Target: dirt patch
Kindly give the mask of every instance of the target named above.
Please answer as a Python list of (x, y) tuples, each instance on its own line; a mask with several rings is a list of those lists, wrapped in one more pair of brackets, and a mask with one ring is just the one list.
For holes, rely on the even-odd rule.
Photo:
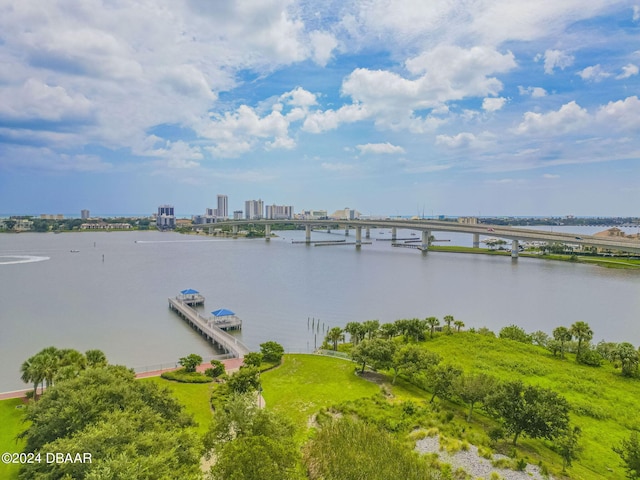
[(366, 371), (363, 373), (358, 373), (358, 376), (366, 380), (378, 385), (382, 385), (387, 383), (387, 379), (385, 375), (377, 372)]

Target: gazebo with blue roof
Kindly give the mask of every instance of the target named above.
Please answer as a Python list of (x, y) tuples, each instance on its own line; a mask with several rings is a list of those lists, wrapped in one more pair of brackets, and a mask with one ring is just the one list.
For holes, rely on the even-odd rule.
[(205, 299), (197, 290), (189, 288), (191, 289), (186, 289), (181, 291), (177, 298), (177, 299), (190, 306), (203, 305), (205, 301)]
[(214, 325), (223, 330), (237, 330), (241, 329), (242, 325), (242, 321), (234, 312), (226, 308), (222, 308), (211, 312), (213, 316), (209, 321)]

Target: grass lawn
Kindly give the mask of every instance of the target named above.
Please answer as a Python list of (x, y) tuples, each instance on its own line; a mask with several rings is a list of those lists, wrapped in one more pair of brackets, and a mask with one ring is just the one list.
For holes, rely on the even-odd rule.
[[(572, 259), (572, 256), (567, 254), (552, 254), (542, 255), (525, 251), (519, 253), (519, 257), (536, 258), (546, 260), (566, 261), (571, 262), (596, 264), (607, 268), (636, 269), (640, 269), (640, 260), (630, 259), (622, 257), (610, 257), (588, 256), (580, 255)], [(458, 246), (439, 246), (431, 245), (429, 250), (437, 252), (446, 252), (493, 255), (504, 256), (511, 256), (511, 250), (494, 250), (485, 248), (481, 248)]]
[[(16, 442), (16, 436), (23, 431), (26, 426), (22, 421), (24, 409), (16, 408), (23, 404), (22, 399), (9, 399), (0, 401), (0, 452), (18, 453), (22, 451), (24, 447), (24, 441)], [(6, 465), (0, 462), (0, 478), (9, 480), (17, 478), (19, 465)]]
[[(571, 422), (582, 429), (581, 444), (584, 450), (580, 458), (570, 470), (574, 479), (625, 478), (619, 456), (611, 449), (630, 435), (631, 430), (640, 428), (640, 416), (638, 410), (638, 400), (640, 396), (640, 379), (629, 379), (621, 376), (620, 372), (607, 363), (599, 368), (576, 364), (574, 355), (568, 355), (564, 360), (553, 356), (541, 347), (465, 332), (452, 335), (439, 334), (432, 340), (423, 343), (424, 347), (441, 355), (445, 362), (459, 365), (467, 372), (484, 372), (503, 380), (521, 380), (526, 383), (552, 389), (565, 397), (571, 405)], [(522, 446), (531, 450), (538, 450), (540, 455), (551, 461), (555, 454), (543, 452), (541, 441), (523, 440)]]
[(212, 417), (212, 412), (210, 407), (211, 383), (199, 384), (183, 383), (166, 380), (160, 377), (151, 377), (138, 380), (140, 381), (157, 383), (160, 386), (169, 388), (172, 392), (175, 398), (185, 407), (186, 411), (192, 415), (194, 419), (198, 424), (196, 430), (199, 434), (203, 434), (208, 430)]
[(344, 401), (370, 396), (380, 391), (380, 386), (360, 378), (354, 373), (356, 365), (352, 362), (337, 358), (312, 355), (285, 355), (281, 366), (262, 374), (261, 378), (263, 389), (263, 396), (268, 407), (280, 412), (292, 420), (302, 434), (305, 430), (310, 416), (322, 408), (331, 406)]

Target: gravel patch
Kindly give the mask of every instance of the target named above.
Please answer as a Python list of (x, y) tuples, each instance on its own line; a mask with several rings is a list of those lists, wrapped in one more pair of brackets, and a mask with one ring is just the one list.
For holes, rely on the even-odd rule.
[[(451, 455), (445, 451), (440, 451), (440, 444), (438, 435), (433, 437), (427, 437), (416, 442), (416, 450), (420, 453), (437, 453), (440, 461), (449, 464), (453, 467), (453, 471), (462, 468), (474, 478), (480, 477), (488, 480), (493, 472), (497, 473), (505, 480), (553, 480), (553, 477), (543, 475), (538, 466), (528, 464), (524, 471), (517, 471), (509, 469), (496, 468), (492, 465), (491, 460), (479, 456), (477, 447), (470, 445), (467, 451), (461, 450)], [(503, 455), (494, 454), (492, 459), (509, 458)]]

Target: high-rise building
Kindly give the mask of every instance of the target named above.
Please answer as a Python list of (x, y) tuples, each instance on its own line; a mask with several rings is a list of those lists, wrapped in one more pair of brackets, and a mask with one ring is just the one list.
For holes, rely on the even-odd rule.
[(293, 218), (293, 206), (275, 205), (267, 205), (265, 208), (265, 219), (289, 219)]
[(243, 215), (243, 211), (241, 210), (235, 210), (233, 213), (233, 219), (236, 220), (241, 220)]
[(86, 209), (82, 209), (81, 212), (81, 219), (85, 220), (89, 218), (90, 218), (90, 211)]
[(258, 200), (253, 200), (245, 201), (245, 219), (259, 219), (263, 218), (264, 202), (260, 199)]
[(157, 228), (162, 230), (175, 228), (176, 222), (174, 211), (174, 207), (171, 205), (162, 205), (158, 207), (158, 211), (156, 219), (156, 224)]
[(228, 199), (227, 195), (217, 194), (217, 217), (223, 219), (228, 219)]

